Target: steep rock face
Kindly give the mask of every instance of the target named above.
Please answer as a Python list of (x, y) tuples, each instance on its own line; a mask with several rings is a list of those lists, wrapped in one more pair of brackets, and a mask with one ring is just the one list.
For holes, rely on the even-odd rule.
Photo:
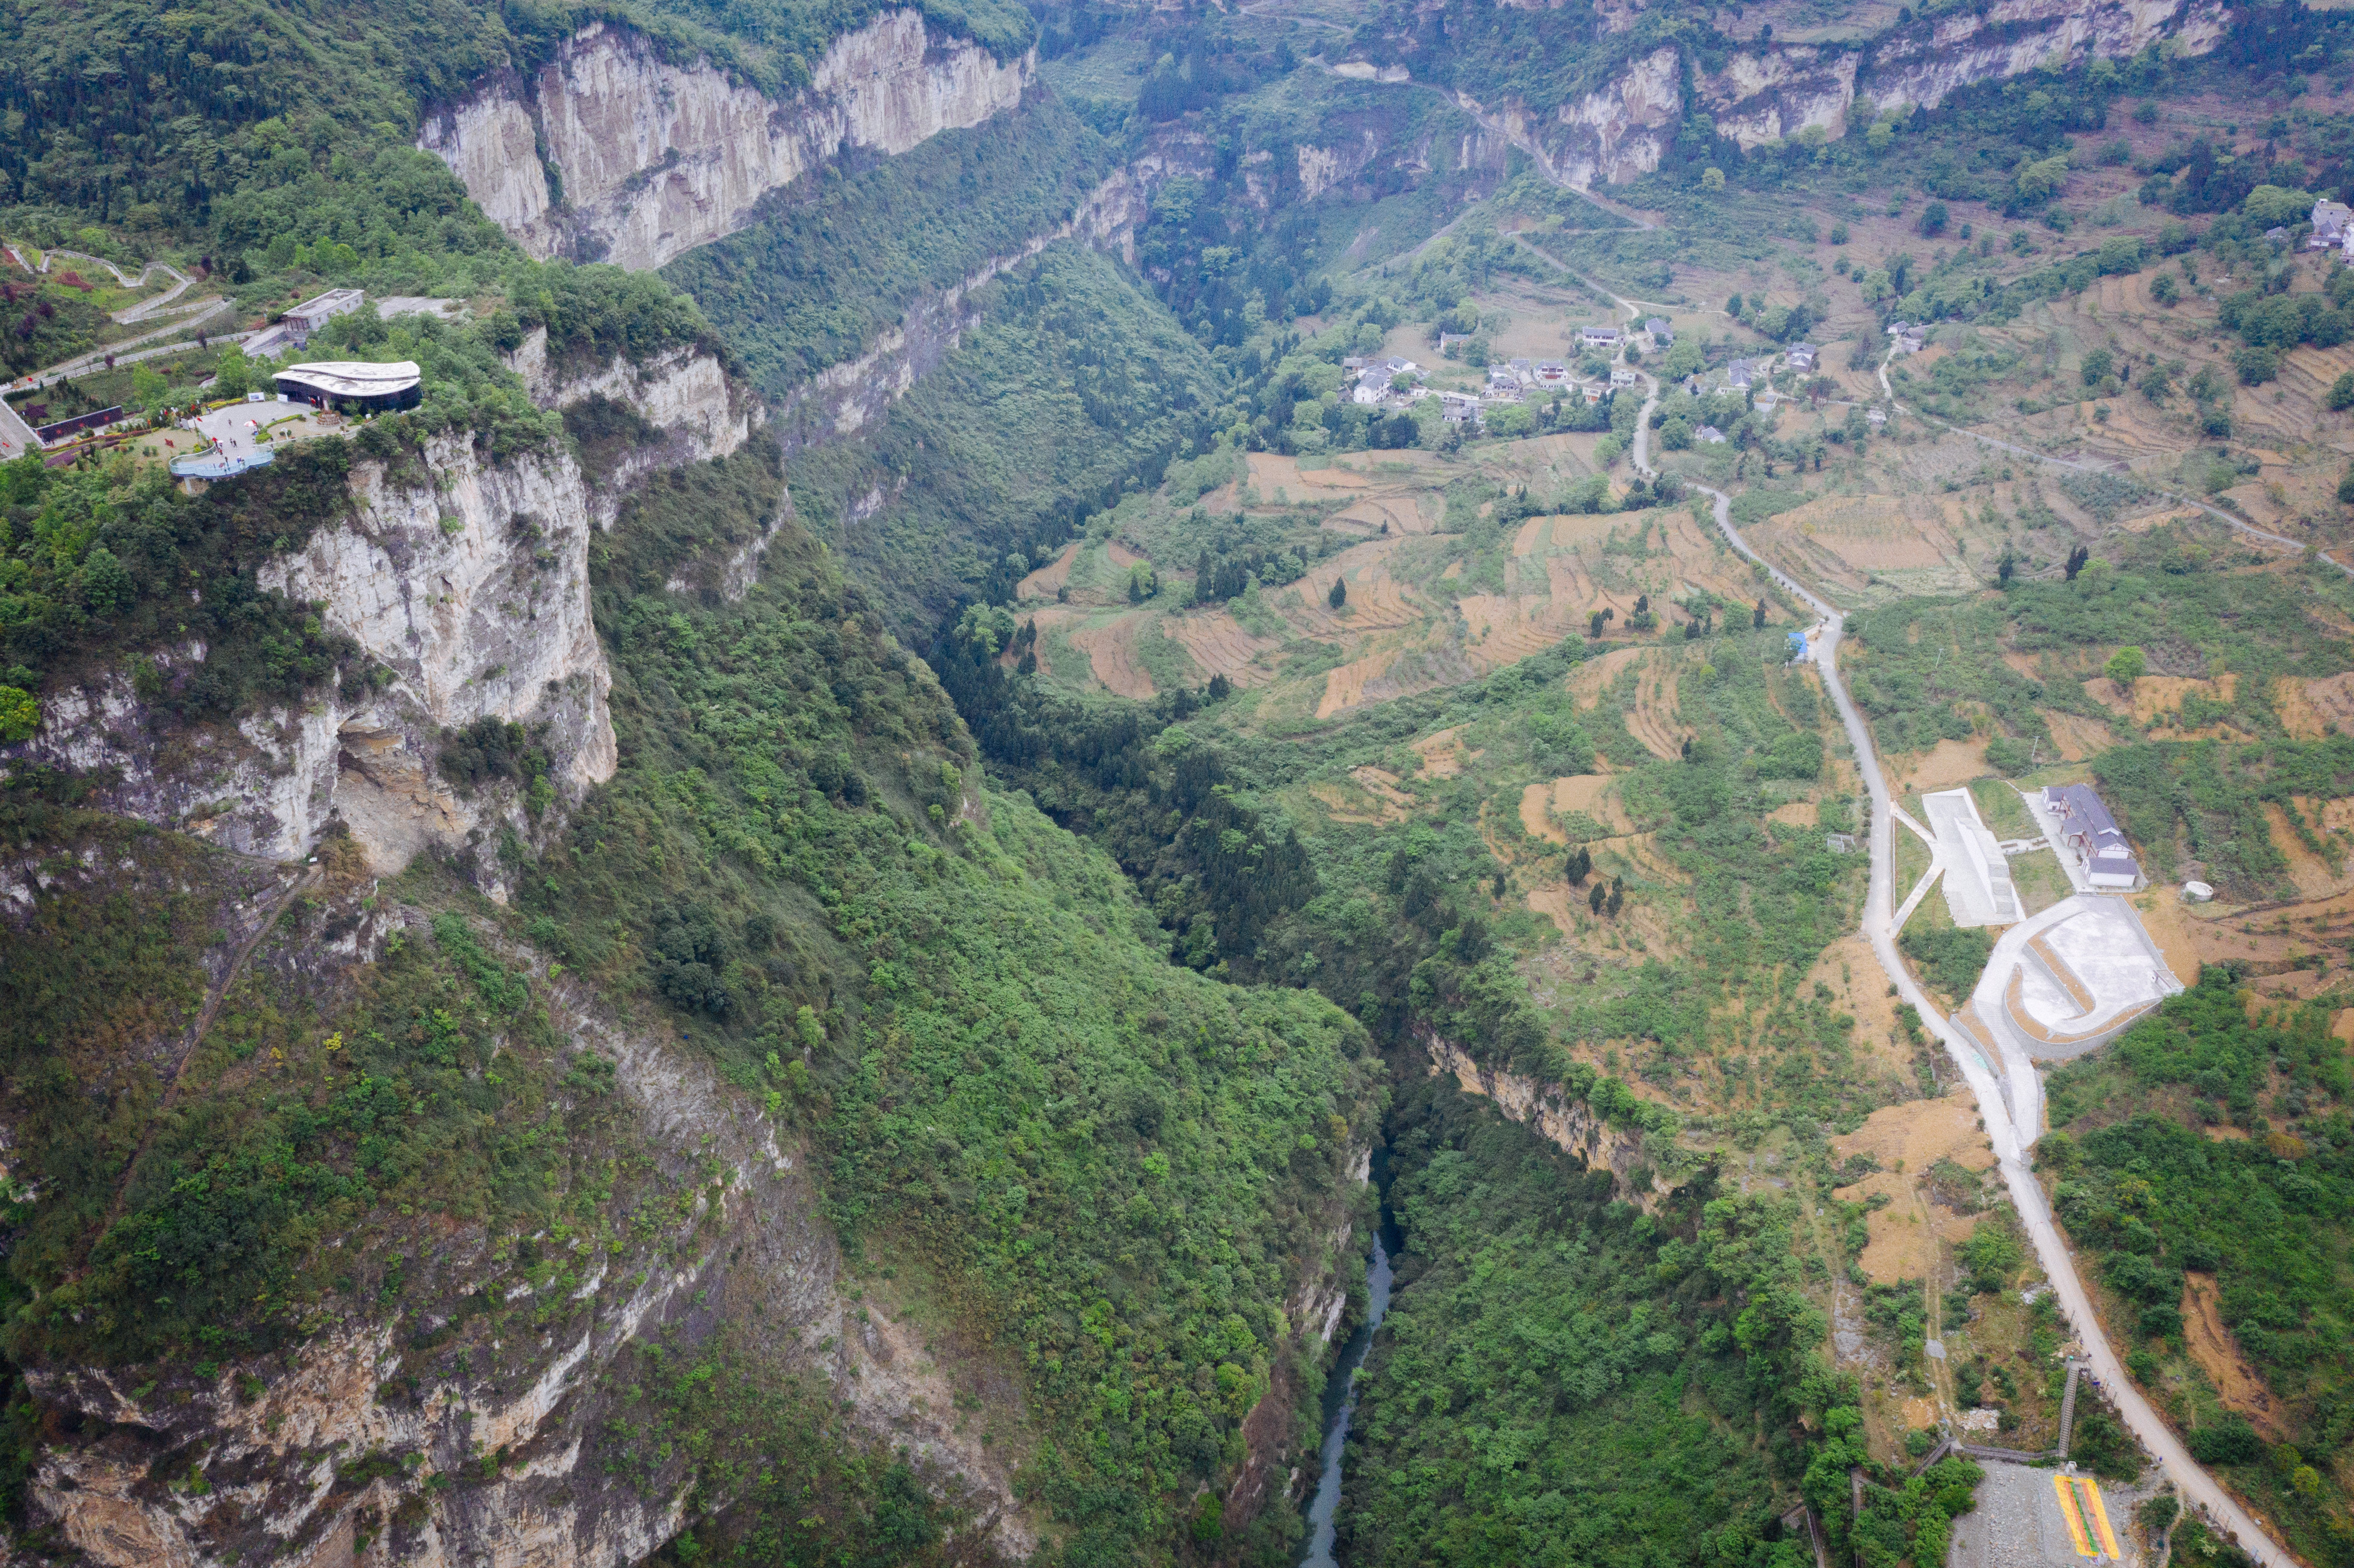
[(641, 364), (618, 355), (604, 365), (560, 367), (549, 362), (545, 329), (535, 329), (505, 362), (525, 379), (535, 401), (546, 408), (568, 409), (599, 397), (626, 408), (662, 433), (662, 440), (632, 447), (610, 471), (595, 475), (588, 492), (590, 514), (598, 527), (610, 529), (630, 488), (650, 471), (733, 455), (768, 421), (768, 408), (731, 376), (716, 355), (690, 344), (667, 350)]
[[(588, 503), (578, 466), (567, 454), (486, 464), (464, 437), (442, 437), (428, 444), (424, 484), (369, 463), (355, 471), (355, 515), (259, 573), (260, 585), (324, 604), (327, 625), (349, 635), (396, 678), (382, 693), (338, 715), (327, 806), (351, 827), (378, 871), (397, 870), (430, 841), (449, 842), (479, 825), (482, 810), (455, 796), (432, 770), (440, 732), (492, 717), (540, 729), (558, 791), (574, 801), (616, 768), (616, 743), (606, 704), (610, 680), (590, 617), (587, 575)], [(307, 839), (323, 823), (303, 823)]]
[(1746, 150), (1819, 127), (1830, 139), (1843, 135), (1855, 94), (1858, 57), (1850, 52), (1796, 47), (1735, 56), (1724, 69), (1698, 82), (1700, 99), (1712, 115), (1718, 131)]
[(701, 58), (684, 66), (663, 59), (648, 39), (626, 28), (595, 23), (559, 46), (554, 59), (527, 82), (509, 71), (487, 79), (467, 100), (440, 108), (423, 125), (418, 144), (445, 160), (488, 214), (536, 257), (567, 254), (654, 269), (684, 251), (746, 227), (759, 199), (852, 147), (902, 154), (944, 130), (970, 127), (1017, 103), (1034, 69), (1033, 56), (1001, 64), (978, 45), (934, 29), (913, 8), (895, 11), (835, 39), (813, 69), (810, 87), (788, 100), (772, 100)]
[(1616, 82), (1558, 111), (1559, 128), (1553, 133), (1555, 164), (1560, 176), (1574, 186), (1628, 183), (1657, 167), (1680, 124), (1682, 111), (1679, 51), (1670, 45), (1634, 61)]
[(2228, 23), (2227, 8), (2216, 0), (2002, 0), (1981, 14), (1958, 12), (1887, 40), (1876, 48), (1861, 91), (1876, 113), (1908, 112), (1914, 107), (1934, 108), (1959, 88), (1988, 80), (2003, 80), (2038, 69), (2061, 69), (2096, 58), (2126, 59), (2155, 42), (2168, 39), (2181, 55), (2210, 53), (2221, 41)]
[[(428, 1364), (415, 1346), (461, 1299), (485, 1290), (509, 1302), (533, 1294), (478, 1229), (435, 1233), (421, 1249), (398, 1318), (352, 1318), (258, 1367), (170, 1377), (132, 1392), (105, 1372), (35, 1368), (27, 1374), (42, 1404), (82, 1418), (47, 1449), (31, 1488), (31, 1510), (91, 1561), (119, 1568), (204, 1568), (261, 1557), (310, 1568), (365, 1561), (451, 1568), (490, 1562), (617, 1568), (640, 1561), (685, 1523), (688, 1510), (726, 1504), (683, 1455), (645, 1474), (621, 1463), (641, 1394), (624, 1352), (657, 1340), (684, 1365), (724, 1342), (737, 1365), (833, 1386), (845, 1418), (868, 1436), (901, 1448), (939, 1484), (978, 1499), (990, 1543), (1012, 1556), (1034, 1550), (1036, 1532), (1013, 1499), (1011, 1456), (956, 1429), (957, 1393), (912, 1330), (845, 1299), (840, 1257), (799, 1147), (678, 1042), (614, 1024), (589, 993), (521, 953), (568, 1050), (612, 1062), (634, 1146), (663, 1166), (685, 1198), (667, 1228), (573, 1244), (580, 1283), (547, 1335), (510, 1333), (464, 1374), (408, 1383), (403, 1363)], [(347, 956), (366, 962), (393, 933), (425, 941), (422, 912), (396, 907), (367, 917)], [(207, 1489), (180, 1485), (190, 1462), (203, 1467)]]
[[(1508, 1118), (1532, 1127), (1540, 1136), (1584, 1161), (1590, 1170), (1608, 1170), (1620, 1178), (1646, 1161), (1640, 1134), (1609, 1126), (1582, 1101), (1568, 1098), (1559, 1086), (1480, 1065), (1463, 1048), (1426, 1031), (1421, 1039), (1428, 1056), (1430, 1075), (1452, 1075), (1465, 1093), (1492, 1099)], [(1656, 1201), (1656, 1193), (1627, 1192), (1622, 1180), (1622, 1195), (1648, 1208)]]
[(949, 356), (981, 314), (971, 296), (983, 285), (1055, 242), (1068, 239), (1118, 254), (1133, 264), (1135, 231), (1148, 217), (1151, 175), (1122, 169), (1105, 179), (1062, 224), (1035, 235), (1014, 251), (991, 258), (952, 286), (919, 300), (860, 357), (832, 366), (785, 393), (776, 403), (780, 439), (788, 453), (855, 435)]
[[(1964, 11), (1903, 29), (1863, 51), (1795, 44), (1745, 51), (1693, 82), (1693, 103), (1687, 105), (1679, 50), (1669, 45), (1634, 60), (1607, 85), (1544, 116), (1515, 100), (1486, 104), (1458, 90), (1449, 96), (1488, 132), (1533, 158), (1553, 180), (1576, 187), (1628, 183), (1656, 168), (1689, 110), (1697, 109), (1744, 150), (1819, 129), (1830, 140), (1844, 134), (1850, 109), (1860, 101), (1874, 115), (1935, 107), (1955, 91), (1973, 84), (2105, 59), (2125, 59), (2160, 41), (2185, 56), (2209, 53), (2221, 42), (2229, 19), (2221, 0), (2001, 0), (1980, 14)], [(1334, 65), (1335, 73), (1353, 79), (1405, 82), (1405, 69), (1355, 61)], [(1318, 180), (1331, 183), (1331, 154), (1314, 150)], [(1309, 181), (1311, 149), (1301, 148), (1301, 177)]]
[[(120, 671), (107, 671), (47, 704), (42, 729), (11, 754), (86, 772), (111, 768), (117, 779), (92, 801), (101, 809), (190, 832), (242, 853), (282, 860), (305, 855), (333, 817), (348, 824), (378, 871), (397, 871), (429, 842), (462, 842), (493, 811), (528, 837), (533, 828), (513, 789), (472, 800), (458, 796), (434, 769), (441, 732), (492, 717), (538, 728), (559, 799), (574, 801), (615, 768), (615, 741), (606, 704), (610, 679), (590, 620), (587, 577), (588, 502), (577, 463), (562, 453), (488, 464), (461, 436), (429, 441), (419, 470), (364, 461), (352, 469), (350, 514), (257, 573), (258, 586), (323, 603), (325, 624), (354, 638), (390, 681), (349, 681), (295, 707), (246, 716), (233, 730), (182, 731), (162, 722)], [(206, 657), (194, 641), (161, 652), (154, 662), (166, 673)]]

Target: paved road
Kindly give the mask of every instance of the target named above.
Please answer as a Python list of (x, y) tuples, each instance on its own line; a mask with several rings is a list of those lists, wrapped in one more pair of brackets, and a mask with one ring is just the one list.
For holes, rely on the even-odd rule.
[[(2026, 1155), (2040, 1132), (2040, 1089), (2026, 1102), (2035, 1121), (2023, 1139), (2010, 1114), (1996, 1067), (1933, 1006), (1898, 955), (1893, 934), (1894, 806), (1868, 729), (1837, 670), (1837, 649), (1845, 626), (1839, 609), (1797, 583), (1753, 549), (1732, 523), (1727, 494), (1696, 483), (1691, 487), (1711, 498), (1716, 525), (1735, 552), (1766, 570), (1775, 583), (1822, 618), (1814, 659), (1847, 734), (1871, 798), (1871, 873), (1862, 926), (1877, 959), (1903, 1001), (1914, 1007), (1959, 1067), (1978, 1103), (2004, 1181), (2071, 1327), (2084, 1347), (2084, 1358), (2131, 1431), (2189, 1503), (2267, 1568), (2293, 1568), (2296, 1561), (2199, 1466), (2131, 1383), (2104, 1332)], [(1638, 471), (1649, 477), (1649, 416), (1659, 395), (1657, 379), (1645, 373), (1649, 393), (1638, 420), (1633, 461)]]

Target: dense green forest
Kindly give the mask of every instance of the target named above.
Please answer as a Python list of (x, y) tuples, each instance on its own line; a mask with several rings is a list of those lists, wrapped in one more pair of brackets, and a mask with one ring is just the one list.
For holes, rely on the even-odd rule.
[[(2209, 967), (2196, 988), (2168, 1001), (2104, 1054), (2060, 1067), (2051, 1078), (2051, 1132), (2038, 1149), (2060, 1217), (2110, 1294), (2130, 1370), (2179, 1427), (2200, 1462), (2223, 1467), (2296, 1545), (2323, 1561), (2345, 1562), (2344, 1490), (2327, 1460), (2354, 1431), (2354, 1365), (2348, 1353), (2353, 1309), (2345, 1217), (2354, 1201), (2354, 1080), (2325, 1006), (2257, 1012), (2229, 969)], [(2212, 1312), (2271, 1393), (2262, 1411), (2219, 1388), (2187, 1346), (2197, 1312)]]
[(1438, 1079), (1404, 1089), (1391, 1123), (1389, 1201), (1399, 1226), (1398, 1296), (1374, 1354), (1351, 1439), (1341, 1543), (1350, 1561), (1367, 1563), (1778, 1563), (1776, 1503), (1805, 1470), (1798, 1378), (1824, 1328), (1799, 1287), (1787, 1202), (1715, 1195), (1706, 1181), (1687, 1184), (1656, 1215), (1613, 1200), (1610, 1174), (1588, 1171)]

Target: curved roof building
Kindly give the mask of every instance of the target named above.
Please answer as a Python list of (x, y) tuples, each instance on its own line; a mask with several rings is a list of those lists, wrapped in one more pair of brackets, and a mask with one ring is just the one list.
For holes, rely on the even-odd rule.
[(417, 363), (319, 362), (292, 366), (274, 374), (277, 389), (288, 398), (348, 412), (376, 412), (416, 407), (421, 400), (421, 372)]

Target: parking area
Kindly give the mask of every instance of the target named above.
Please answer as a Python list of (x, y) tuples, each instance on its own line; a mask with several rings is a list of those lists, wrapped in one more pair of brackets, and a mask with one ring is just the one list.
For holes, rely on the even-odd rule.
[(2132, 1508), (2147, 1493), (2142, 1489), (2114, 1486), (2046, 1468), (1979, 1458), (1986, 1478), (1978, 1490), (1978, 1508), (1955, 1521), (1946, 1568), (2088, 1568), (2094, 1563), (2140, 1564), (2143, 1555), (2129, 1526)]

